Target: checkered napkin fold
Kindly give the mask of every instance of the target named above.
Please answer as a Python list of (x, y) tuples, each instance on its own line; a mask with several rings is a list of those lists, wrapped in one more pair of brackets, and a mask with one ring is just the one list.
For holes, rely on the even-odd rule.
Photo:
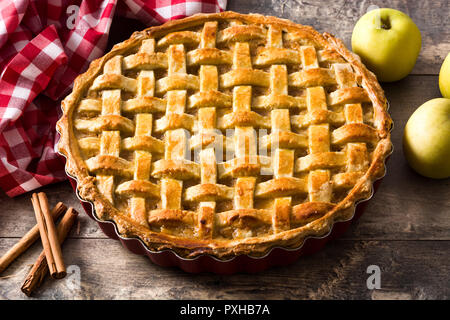
[(54, 127), (60, 115), (60, 100), (68, 93), (76, 76), (86, 70), (90, 62), (103, 54), (114, 14), (137, 19), (149, 26), (201, 12), (206, 13), (223, 11), (226, 6), (226, 0), (100, 0), (96, 1), (80, 0), (1, 0), (0, 6), (0, 186), (9, 196), (13, 197), (51, 183), (65, 180), (64, 159), (55, 152), (55, 147), (58, 137)]

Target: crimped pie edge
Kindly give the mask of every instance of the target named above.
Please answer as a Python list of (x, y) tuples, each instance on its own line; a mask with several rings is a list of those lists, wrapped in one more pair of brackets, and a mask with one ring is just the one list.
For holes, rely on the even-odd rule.
[[(114, 46), (110, 52), (92, 62), (87, 71), (76, 78), (73, 90), (62, 102), (63, 115), (56, 125), (60, 135), (57, 150), (67, 158), (66, 172), (77, 180), (77, 189), (80, 197), (93, 204), (95, 213), (100, 220), (114, 220), (121, 237), (139, 237), (151, 251), (158, 251), (169, 249), (173, 250), (182, 258), (192, 258), (204, 254), (208, 254), (220, 259), (225, 259), (243, 254), (258, 257), (262, 256), (275, 246), (290, 249), (300, 247), (307, 237), (319, 237), (328, 233), (335, 222), (350, 219), (354, 213), (355, 203), (371, 196), (373, 182), (385, 174), (385, 160), (391, 151), (390, 131), (392, 122), (387, 110), (387, 102), (383, 91), (374, 74), (365, 67), (358, 56), (347, 49), (341, 40), (328, 33), (321, 34), (311, 27), (296, 24), (288, 20), (257, 14), (241, 14), (229, 11), (215, 14), (198, 14), (184, 19), (171, 21), (159, 26), (149, 28), (139, 32), (134, 32), (129, 39)], [(377, 130), (380, 139), (373, 153), (372, 163), (366, 173), (350, 191), (346, 197), (322, 217), (301, 227), (266, 236), (232, 240), (213, 240), (189, 239), (153, 232), (137, 224), (119, 212), (99, 191), (95, 183), (95, 178), (89, 175), (86, 165), (80, 156), (72, 125), (72, 114), (84, 92), (101, 72), (105, 63), (114, 56), (124, 53), (131, 48), (138, 46), (142, 40), (194, 26), (212, 20), (229, 20), (237, 19), (250, 24), (276, 24), (287, 30), (300, 30), (310, 34), (315, 41), (335, 50), (345, 59), (362, 78), (362, 82), (372, 102), (378, 125)]]

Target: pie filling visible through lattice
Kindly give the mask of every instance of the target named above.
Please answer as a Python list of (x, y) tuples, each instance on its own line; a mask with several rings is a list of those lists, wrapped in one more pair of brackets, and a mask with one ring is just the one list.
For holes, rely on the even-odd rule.
[(60, 135), (59, 149), (67, 158), (67, 172), (77, 179), (80, 197), (93, 203), (98, 219), (115, 221), (121, 236), (140, 238), (150, 250), (172, 249), (184, 258), (209, 253), (217, 258), (228, 258), (241, 254), (261, 256), (274, 246), (292, 248), (300, 246), (306, 237), (325, 235), (335, 222), (352, 218), (356, 201), (370, 196), (373, 182), (384, 174), (384, 161), (391, 149), (389, 130), (391, 123), (384, 94), (374, 75), (364, 67), (357, 56), (347, 50), (341, 41), (326, 33), (322, 35), (311, 28), (273, 17), (227, 13), (198, 15), (134, 33), (130, 39), (115, 46), (111, 52), (93, 62), (87, 72), (77, 78), (73, 91), (63, 102), (64, 115), (58, 123)]

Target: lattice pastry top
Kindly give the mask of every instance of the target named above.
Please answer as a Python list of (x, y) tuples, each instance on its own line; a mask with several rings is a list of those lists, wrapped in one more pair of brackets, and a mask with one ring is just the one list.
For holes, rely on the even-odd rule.
[(173, 249), (184, 258), (209, 253), (219, 258), (228, 258), (239, 254), (262, 255), (275, 245), (290, 248), (300, 246), (306, 236), (327, 234), (335, 221), (347, 219), (353, 215), (355, 202), (370, 195), (373, 181), (384, 174), (384, 160), (391, 150), (390, 133), (391, 120), (386, 110), (386, 99), (376, 79), (342, 43), (329, 34), (319, 34), (314, 29), (272, 17), (225, 12), (220, 14), (198, 15), (134, 33), (130, 39), (117, 45), (105, 56), (93, 62), (87, 72), (77, 78), (73, 91), (63, 102), (64, 114), (57, 126), (62, 136), (58, 147), (67, 158), (67, 172), (77, 179), (80, 196), (94, 204), (96, 215), (101, 219), (114, 221), (123, 236), (140, 237), (151, 250)]

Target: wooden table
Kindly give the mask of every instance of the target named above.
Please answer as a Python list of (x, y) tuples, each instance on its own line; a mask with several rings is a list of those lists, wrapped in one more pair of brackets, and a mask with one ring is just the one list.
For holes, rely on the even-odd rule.
[[(53, 205), (60, 200), (80, 211), (79, 225), (73, 229), (63, 248), (64, 259), (74, 272), (63, 280), (55, 281), (48, 279), (34, 297), (48, 299), (293, 299), (353, 298), (362, 299), (398, 298), (411, 299), (448, 299), (450, 278), (450, 179), (434, 180), (423, 178), (410, 170), (402, 154), (401, 138), (405, 123), (414, 110), (427, 100), (441, 96), (438, 87), (438, 72), (443, 59), (450, 50), (450, 35), (447, 27), (450, 14), (448, 1), (364, 1), (358, 2), (338, 0), (316, 1), (248, 1), (229, 1), (228, 9), (244, 13), (254, 12), (291, 19), (296, 22), (311, 25), (320, 31), (332, 31), (349, 45), (353, 26), (360, 16), (364, 14), (370, 4), (397, 8), (411, 16), (422, 32), (422, 50), (412, 74), (399, 82), (382, 85), (391, 104), (390, 111), (395, 124), (392, 136), (395, 150), (387, 166), (387, 174), (377, 193), (370, 202), (365, 213), (342, 238), (331, 243), (321, 252), (301, 259), (291, 266), (274, 268), (255, 275), (240, 274), (229, 276), (206, 274), (191, 275), (174, 268), (162, 268), (151, 263), (148, 258), (132, 254), (118, 242), (107, 238), (93, 221), (85, 215), (69, 184), (61, 183), (43, 188)], [(10, 199), (3, 192), (0, 196), (0, 255), (12, 246), (35, 222), (29, 194)], [(36, 243), (0, 276), (0, 299), (26, 299), (19, 289), (27, 272), (41, 250), (41, 243)], [(368, 265), (378, 265), (381, 269), (381, 290), (369, 290), (366, 285)], [(113, 26), (114, 41), (127, 38), (132, 32), (115, 22)], [(82, 284), (76, 287), (77, 270)]]

